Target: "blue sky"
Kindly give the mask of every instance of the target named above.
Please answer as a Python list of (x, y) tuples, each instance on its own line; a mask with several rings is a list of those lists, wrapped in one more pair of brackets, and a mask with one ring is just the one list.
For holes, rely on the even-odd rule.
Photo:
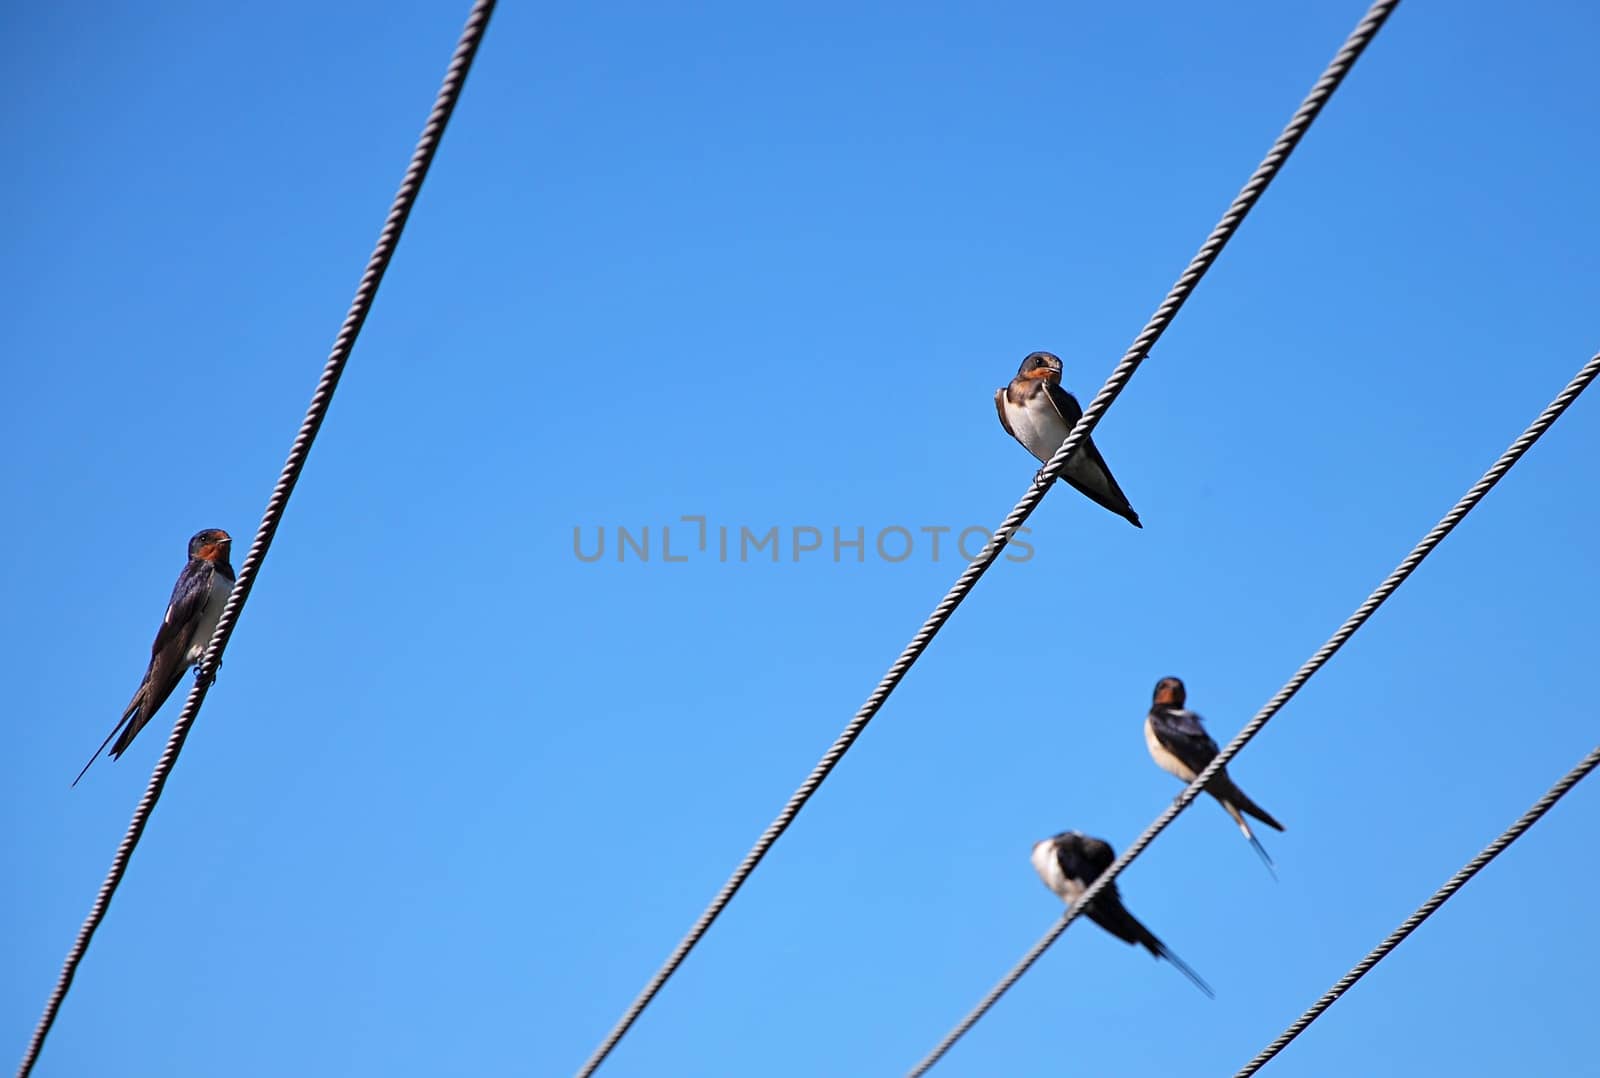
[[(960, 572), (920, 529), (998, 524), (1037, 466), (996, 424), (990, 397), (1031, 349), (1055, 350), (1082, 397), (1096, 390), (1364, 8), (1363, 4), (1248, 4), (503, 7), (195, 732), (47, 1045), (39, 1075), (568, 1074), (583, 1062)], [(1238, 730), (1597, 348), (1600, 224), (1593, 213), (1592, 7), (1404, 4), (1095, 435), (1145, 530), (1058, 489), (1031, 519), (1032, 558), (997, 564), (603, 1072), (609, 1075), (879, 1075), (912, 1066), (1058, 916), (1027, 860), (1033, 841), (1071, 827), (1127, 844), (1178, 790), (1148, 759), (1139, 729), (1156, 678), (1176, 672), (1220, 740)], [(272, 8), (13, 6), (0, 15), (0, 50), (12, 79), (5, 318), (3, 639), (18, 689), (4, 768), (3, 1040), (19, 1055), (176, 714), (174, 702), (122, 759), (67, 787), (134, 688), (189, 534), (222, 525), (247, 545), (440, 78), (466, 5), (287, 4)], [(1197, 804), (1122, 879), (1127, 905), (1218, 990), (1207, 1002), (1177, 972), (1079, 924), (941, 1065), (938, 1075), (1231, 1073), (1591, 746), (1600, 401), (1585, 399), (1233, 766), (1239, 784), (1283, 821), (1275, 884), (1216, 806)], [(1600, 791), (1582, 787), (1271, 1066), (1272, 1075), (1571, 1073), (1590, 1065), (1592, 833)], [(573, 531), (670, 526), (688, 514), (734, 529), (817, 527), (830, 543), (798, 560), (575, 558)], [(912, 532), (912, 557), (833, 560), (830, 529)]]

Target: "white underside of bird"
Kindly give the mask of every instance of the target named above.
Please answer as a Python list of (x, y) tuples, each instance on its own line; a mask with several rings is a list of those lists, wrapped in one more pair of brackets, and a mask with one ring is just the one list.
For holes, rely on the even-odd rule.
[[(1008, 399), (1004, 402), (1007, 420), (1018, 441), (1041, 462), (1048, 462), (1066, 439), (1071, 429), (1050, 399), (1048, 392), (1042, 388), (1019, 407)], [(1060, 474), (1109, 495), (1112, 488), (1110, 480), (1086, 453), (1074, 451)]]
[(1147, 747), (1154, 761), (1164, 770), (1185, 783), (1192, 783), (1198, 775), (1162, 744), (1155, 731), (1152, 717), (1147, 717), (1144, 728)]
[[(197, 664), (203, 657), (213, 635), (234, 583), (219, 572), (213, 572), (205, 603), (195, 623), (194, 631), (183, 657), (186, 666)], [(169, 624), (173, 615), (170, 605), (164, 617)]]
[(1043, 840), (1034, 845), (1031, 855), (1031, 862), (1050, 890), (1069, 904), (1074, 902), (1085, 892), (1086, 887), (1082, 882), (1068, 877), (1061, 868), (1054, 843), (1050, 840)]

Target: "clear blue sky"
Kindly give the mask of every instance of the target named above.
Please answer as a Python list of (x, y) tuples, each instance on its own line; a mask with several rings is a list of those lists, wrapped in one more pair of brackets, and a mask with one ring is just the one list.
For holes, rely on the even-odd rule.
[[(1098, 387), (1364, 8), (1254, 2), (1224, 6), (507, 5), (501, 10), (203, 715), (45, 1051), (40, 1076), (568, 1074), (582, 1062), (824, 750), (960, 569), (920, 528), (994, 526), (1024, 490), (1037, 464), (998, 427), (990, 398), (1030, 349), (1055, 350), (1085, 399)], [(1060, 913), (1027, 861), (1034, 840), (1073, 827), (1125, 846), (1179, 789), (1147, 756), (1140, 727), (1156, 677), (1178, 673), (1220, 740), (1232, 736), (1600, 345), (1592, 6), (1411, 3), (1402, 7), (1095, 436), (1146, 526), (1142, 532), (1062, 489), (1031, 520), (1033, 557), (994, 568), (608, 1066), (607, 1075), (890, 1075), (917, 1061)], [(222, 525), (247, 546), (435, 90), (467, 5), (10, 5), (0, 18), (8, 82), (4, 354), (5, 647), (14, 689), (3, 782), (2, 1043), (18, 1057), (178, 709), (174, 701), (122, 759), (67, 785), (133, 690), (190, 533)], [(945, 1061), (939, 1075), (1229, 1074), (1592, 746), (1600, 400), (1587, 398), (1233, 767), (1242, 786), (1284, 821), (1275, 885), (1216, 806), (1197, 804), (1122, 879), (1128, 906), (1217, 988), (1209, 1003), (1172, 969), (1079, 924)], [(1593, 828), (1600, 788), (1577, 792), (1273, 1065), (1275, 1076), (1572, 1073), (1592, 1067)], [(660, 528), (687, 514), (785, 536), (780, 560), (661, 562)], [(652, 560), (580, 562), (572, 530), (651, 527)], [(832, 527), (913, 532), (913, 557), (832, 560)], [(793, 527), (821, 528), (825, 550), (791, 560)]]

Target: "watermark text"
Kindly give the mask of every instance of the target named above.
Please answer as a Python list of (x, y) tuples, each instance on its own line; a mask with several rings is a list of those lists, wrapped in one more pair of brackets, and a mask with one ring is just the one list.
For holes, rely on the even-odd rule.
[[(630, 562), (680, 564), (693, 560), (731, 563), (880, 562), (897, 565), (917, 559), (936, 563), (947, 560), (977, 561), (994, 541), (994, 533), (983, 526), (891, 525), (870, 530), (866, 525), (771, 525), (755, 528), (742, 524), (715, 524), (702, 515), (684, 515), (672, 524), (626, 526), (574, 525), (572, 535), (572, 553), (581, 563)], [(1013, 562), (1029, 562), (1034, 552), (1023, 525), (1003, 544), (1003, 558)]]

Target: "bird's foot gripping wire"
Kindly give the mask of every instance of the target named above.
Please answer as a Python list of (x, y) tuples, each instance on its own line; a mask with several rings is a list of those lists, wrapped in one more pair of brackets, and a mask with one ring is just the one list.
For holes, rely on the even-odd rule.
[(1042, 486), (1049, 485), (1045, 475), (1045, 468), (1041, 467), (1036, 473), (1033, 480), (1034, 484)]
[(201, 664), (195, 665), (195, 680), (197, 683), (204, 682), (208, 688), (215, 683), (222, 664), (220, 659), (208, 678), (203, 674)]

